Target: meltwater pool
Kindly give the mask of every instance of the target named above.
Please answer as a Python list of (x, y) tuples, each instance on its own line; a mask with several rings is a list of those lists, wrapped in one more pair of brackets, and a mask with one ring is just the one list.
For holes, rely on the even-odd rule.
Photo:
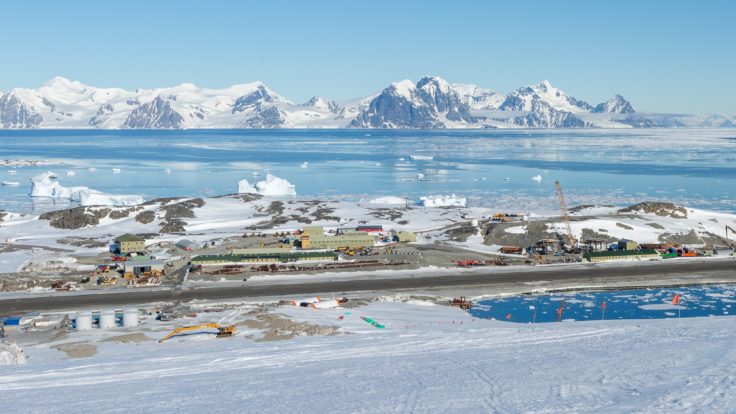
[(494, 319), (519, 323), (541, 323), (563, 321), (580, 321), (610, 319), (654, 319), (688, 317), (720, 316), (736, 314), (736, 285), (704, 285), (674, 288), (662, 288), (602, 291), (569, 292), (556, 294), (526, 295), (489, 299), (476, 302), (470, 312), (475, 318)]

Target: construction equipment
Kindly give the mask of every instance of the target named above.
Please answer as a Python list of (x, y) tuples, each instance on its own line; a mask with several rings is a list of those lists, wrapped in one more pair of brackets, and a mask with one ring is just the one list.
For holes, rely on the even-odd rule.
[(725, 237), (726, 239), (729, 244), (733, 245), (730, 240), (729, 237), (729, 230), (730, 230), (732, 234), (736, 234), (736, 230), (727, 225), (725, 227), (726, 233)]
[(473, 308), (472, 307), (472, 302), (467, 300), (464, 296), (462, 296), (458, 298), (453, 298), (453, 299), (449, 301), (450, 305), (454, 307), (458, 307), (465, 310)]
[(464, 260), (456, 261), (457, 266), (462, 267), (466, 267), (481, 266), (485, 264), (477, 260), (470, 259), (468, 260)]
[(180, 327), (175, 329), (158, 342), (161, 343), (181, 333), (186, 332), (203, 329), (217, 329), (216, 336), (217, 338), (228, 337), (232, 336), (235, 332), (235, 326), (230, 326), (224, 327), (216, 323), (205, 324), (192, 326)]
[(568, 244), (571, 251), (574, 250), (577, 242), (573, 235), (568, 214), (568, 210), (562, 190), (561, 185), (559, 181), (555, 181), (556, 190), (556, 194), (559, 201), (563, 221), (566, 227), (566, 235)]

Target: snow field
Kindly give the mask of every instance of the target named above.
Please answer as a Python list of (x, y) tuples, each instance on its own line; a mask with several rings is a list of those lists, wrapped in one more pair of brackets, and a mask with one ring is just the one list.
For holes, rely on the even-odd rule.
[[(337, 336), (300, 336), (286, 341), (258, 342), (239, 336), (222, 340), (202, 335), (177, 338), (163, 344), (151, 341), (135, 344), (97, 343), (97, 355), (83, 359), (67, 359), (44, 344), (25, 348), (29, 360), (25, 365), (0, 366), (0, 399), (7, 408), (43, 412), (99, 412), (101, 400), (109, 412), (262, 412), (265, 406), (272, 412), (291, 412), (311, 405), (326, 413), (350, 412), (381, 413), (438, 412), (461, 409), (470, 412), (693, 412), (727, 412), (736, 400), (736, 352), (732, 345), (736, 335), (736, 321), (733, 317), (695, 318), (684, 320), (616, 321), (530, 325), (478, 320), (457, 309), (418, 301), (402, 302), (389, 299), (354, 308), (318, 310), (281, 305), (274, 312), (305, 322), (341, 327)], [(237, 321), (238, 310), (223, 312), (220, 318), (226, 322)], [(363, 315), (387, 326), (380, 330), (362, 321)], [(95, 333), (85, 332), (82, 337), (73, 332), (66, 341), (74, 343)], [(146, 334), (154, 338), (165, 335), (164, 330)]]

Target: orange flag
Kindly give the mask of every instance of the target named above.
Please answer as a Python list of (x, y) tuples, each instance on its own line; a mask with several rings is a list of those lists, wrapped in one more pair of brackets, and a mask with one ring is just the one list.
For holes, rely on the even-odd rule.
[(674, 305), (678, 305), (680, 301), (680, 297), (678, 293), (676, 293), (673, 298), (671, 303)]

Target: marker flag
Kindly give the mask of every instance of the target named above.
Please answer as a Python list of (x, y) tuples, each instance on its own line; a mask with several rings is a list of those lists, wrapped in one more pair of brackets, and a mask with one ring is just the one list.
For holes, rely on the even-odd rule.
[(680, 295), (677, 293), (676, 293), (673, 298), (671, 303), (673, 304), (671, 305), (678, 305), (680, 301)]

